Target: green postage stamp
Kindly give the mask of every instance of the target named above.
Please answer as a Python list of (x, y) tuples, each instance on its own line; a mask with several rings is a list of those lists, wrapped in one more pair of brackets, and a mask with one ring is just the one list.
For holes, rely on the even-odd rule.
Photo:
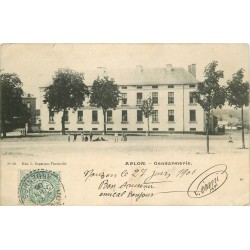
[(40, 169), (31, 171), (23, 170), (20, 171), (19, 197), (19, 202), (23, 205), (63, 205), (65, 196), (64, 188), (61, 182), (60, 177), (60, 172), (51, 171), (47, 170)]

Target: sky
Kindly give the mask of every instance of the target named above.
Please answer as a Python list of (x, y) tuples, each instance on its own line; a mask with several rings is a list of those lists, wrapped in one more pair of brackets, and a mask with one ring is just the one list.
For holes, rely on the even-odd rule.
[(196, 64), (197, 70), (197, 79), (203, 81), (203, 72), (206, 65), (210, 62), (215, 60), (219, 62), (218, 69), (224, 70), (224, 78), (220, 84), (225, 84), (238, 69), (243, 68), (246, 70), (244, 79), (249, 81), (249, 46), (246, 44), (5, 44), (0, 46), (0, 69), (4, 69), (4, 72), (13, 73), (17, 73), (23, 82), (23, 88), (25, 92), (33, 94), (37, 97), (37, 109), (40, 105), (39, 94), (39, 87), (46, 86), (52, 83), (52, 77), (55, 71), (59, 68), (70, 68), (82, 72), (95, 69), (102, 66), (108, 69), (118, 69), (133, 68), (137, 65), (141, 65), (146, 68), (155, 67), (165, 67), (166, 64), (171, 64), (175, 67), (184, 67), (186, 70), (189, 64)]

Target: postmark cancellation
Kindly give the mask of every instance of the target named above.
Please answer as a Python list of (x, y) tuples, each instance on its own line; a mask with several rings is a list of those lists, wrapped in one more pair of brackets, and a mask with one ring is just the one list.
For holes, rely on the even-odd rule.
[(44, 206), (49, 205), (51, 206), (64, 205), (65, 196), (65, 192), (64, 187), (61, 181), (60, 172), (58, 171), (53, 171), (41, 169), (29, 171), (25, 170), (20, 170), (20, 179), (18, 192), (19, 202), (22, 205), (33, 205)]

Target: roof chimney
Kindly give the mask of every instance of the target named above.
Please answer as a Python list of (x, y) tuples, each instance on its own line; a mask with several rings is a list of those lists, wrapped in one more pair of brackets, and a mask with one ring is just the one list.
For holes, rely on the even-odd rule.
[(166, 71), (171, 71), (172, 69), (172, 64), (166, 64)]
[(196, 76), (196, 64), (190, 64), (192, 65), (188, 65), (188, 72), (194, 76), (195, 78)]
[(106, 67), (97, 67), (97, 74), (100, 78), (104, 78), (102, 77), (106, 76), (107, 71), (106, 73)]
[(143, 73), (143, 67), (140, 65), (136, 65), (136, 71), (141, 73), (142, 71)]

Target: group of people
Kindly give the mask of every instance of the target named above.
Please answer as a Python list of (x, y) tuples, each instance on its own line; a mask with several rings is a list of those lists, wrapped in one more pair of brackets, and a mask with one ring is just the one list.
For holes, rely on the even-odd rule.
[[(81, 133), (81, 141), (84, 142), (84, 141), (87, 142), (88, 140), (92, 141), (92, 140), (93, 135), (91, 131), (88, 138), (88, 135), (84, 135), (84, 133)], [(76, 142), (77, 140), (78, 133), (77, 135), (76, 131), (73, 135), (73, 142)], [(68, 142), (70, 142), (71, 138), (71, 136), (69, 132), (68, 134)]]
[[(122, 131), (121, 141), (127, 141), (127, 135), (123, 132)], [(119, 140), (119, 134), (117, 133), (114, 134), (115, 138), (115, 142), (118, 142)]]
[[(104, 138), (104, 132), (102, 137), (97, 137), (96, 139), (92, 140), (93, 139), (93, 135), (91, 131), (90, 131), (89, 135), (83, 133), (83, 132), (80, 134), (82, 143), (83, 142), (92, 141), (108, 141), (108, 140)], [(122, 132), (121, 142), (122, 141), (127, 141), (127, 135)], [(77, 136), (79, 135), (75, 132), (74, 134), (73, 132), (73, 142), (76, 142), (77, 140)], [(115, 138), (115, 142), (118, 142), (119, 138), (119, 134), (117, 133), (115, 133), (114, 136)], [(71, 140), (71, 135), (70, 133), (66, 134), (68, 135), (68, 142), (72, 141)]]
[(25, 136), (26, 134), (26, 130), (25, 129), (21, 129), (20, 132), (21, 136)]

